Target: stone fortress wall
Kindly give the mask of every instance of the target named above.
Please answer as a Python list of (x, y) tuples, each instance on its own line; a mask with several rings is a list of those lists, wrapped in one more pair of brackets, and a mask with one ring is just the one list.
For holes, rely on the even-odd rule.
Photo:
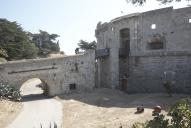
[(131, 93), (160, 92), (164, 92), (163, 81), (161, 78), (164, 72), (174, 72), (173, 78), (177, 82), (172, 86), (173, 92), (180, 93), (191, 93), (191, 24), (191, 7), (176, 9), (170, 8), (165, 8), (141, 13), (137, 13), (120, 17), (112, 20), (108, 23), (98, 23), (96, 31), (95, 31), (98, 43), (98, 46), (96, 52), (96, 56), (98, 64), (98, 86), (100, 87), (119, 88), (123, 85), (122, 80), (126, 79), (127, 83), (124, 91)]
[[(170, 7), (141, 13), (137, 13), (120, 17), (112, 20), (108, 23), (98, 23), (96, 31), (95, 30), (97, 41), (97, 47), (96, 52), (91, 50), (84, 54), (80, 55), (70, 56), (55, 58), (40, 59), (23, 61), (18, 61), (0, 64), (0, 82), (12, 84), (20, 87), (26, 81), (32, 78), (38, 78), (47, 84), (48, 88), (48, 95), (53, 96), (59, 94), (67, 93), (75, 91), (88, 91), (96, 87), (118, 88), (129, 93), (139, 93), (160, 92), (164, 92), (162, 76), (165, 72), (173, 72), (173, 78), (176, 82), (173, 86), (173, 92), (180, 93), (191, 93), (191, 44), (191, 7), (176, 9)], [(95, 64), (95, 57), (97, 61)]]
[(56, 58), (36, 59), (35, 60), (19, 61), (11, 62), (3, 64), (0, 64), (0, 82), (12, 84), (19, 87), (26, 81), (32, 78), (38, 78), (42, 81), (46, 83), (48, 87), (48, 94), (49, 96), (53, 96), (59, 94), (68, 93), (72, 91), (88, 91), (92, 90), (95, 86), (95, 52), (90, 50), (87, 53), (80, 55), (69, 56)]

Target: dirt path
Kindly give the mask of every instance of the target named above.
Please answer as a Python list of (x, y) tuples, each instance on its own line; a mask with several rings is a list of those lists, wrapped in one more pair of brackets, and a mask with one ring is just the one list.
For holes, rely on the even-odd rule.
[[(63, 115), (64, 113), (63, 122), (63, 127), (66, 128), (118, 128), (121, 126), (124, 128), (131, 128), (132, 124), (136, 122), (144, 122), (153, 118), (152, 116), (153, 106), (160, 105), (163, 109), (162, 113), (166, 114), (165, 110), (169, 107), (168, 106), (174, 103), (178, 100), (182, 98), (187, 97), (187, 95), (173, 95), (173, 97), (170, 97), (166, 94), (137, 94), (129, 95), (125, 93), (116, 90), (106, 89), (97, 89), (92, 92), (88, 93), (84, 93), (64, 95), (60, 96), (60, 98), (63, 104)], [(135, 114), (136, 110), (136, 107), (142, 105), (146, 108), (145, 109), (144, 113), (139, 114)]]
[(33, 98), (27, 97), (25, 99), (23, 109), (16, 119), (6, 128), (40, 128), (42, 123), (42, 128), (49, 128), (51, 123), (53, 128), (54, 121), (58, 126), (59, 127), (61, 127), (62, 119), (62, 104), (58, 101), (54, 99), (44, 99), (44, 97), (40, 96), (31, 97)]
[(19, 113), (22, 109), (22, 103), (18, 102), (13, 102), (8, 100), (4, 100), (0, 99), (0, 128), (4, 128), (8, 123), (9, 125), (10, 121), (14, 120), (15, 118)]

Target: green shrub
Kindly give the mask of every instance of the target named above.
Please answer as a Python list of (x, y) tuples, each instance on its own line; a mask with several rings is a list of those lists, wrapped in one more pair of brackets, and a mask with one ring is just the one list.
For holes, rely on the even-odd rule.
[(191, 99), (190, 98), (184, 99), (183, 99), (178, 102), (170, 107), (170, 109), (167, 115), (171, 117), (170, 120), (165, 118), (165, 115), (161, 114), (155, 115), (154, 116), (153, 120), (148, 121), (145, 123), (135, 123), (132, 128), (191, 128)]
[(8, 57), (7, 53), (8, 52), (0, 47), (0, 57), (4, 58)]
[(171, 122), (171, 126), (174, 128), (191, 128), (191, 99), (189, 98), (185, 99), (183, 99), (181, 100), (171, 107), (169, 112), (168, 115), (172, 117)]
[(1, 58), (0, 56), (0, 65), (2, 63), (6, 63), (8, 61), (4, 58)]
[(21, 99), (21, 95), (19, 89), (15, 86), (6, 84), (0, 83), (0, 98), (13, 100), (14, 101), (20, 101)]
[(148, 122), (144, 123), (137, 123), (133, 124), (132, 128), (146, 128)]
[(169, 122), (169, 120), (164, 118), (166, 117), (162, 114), (158, 114), (160, 115), (155, 115), (153, 120), (151, 120), (147, 123), (146, 128), (168, 128)]

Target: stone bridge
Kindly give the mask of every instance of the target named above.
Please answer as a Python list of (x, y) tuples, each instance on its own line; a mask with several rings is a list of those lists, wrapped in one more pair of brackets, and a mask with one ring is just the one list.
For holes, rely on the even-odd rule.
[(35, 60), (14, 61), (3, 64), (0, 64), (0, 82), (14, 85), (20, 88), (24, 82), (30, 79), (34, 78), (38, 78), (47, 85), (47, 92), (49, 96), (53, 96), (59, 94), (68, 93), (71, 91), (87, 91), (93, 89), (95, 86), (95, 52), (93, 51), (89, 51), (85, 53), (80, 55), (69, 56), (56, 58), (35, 59)]

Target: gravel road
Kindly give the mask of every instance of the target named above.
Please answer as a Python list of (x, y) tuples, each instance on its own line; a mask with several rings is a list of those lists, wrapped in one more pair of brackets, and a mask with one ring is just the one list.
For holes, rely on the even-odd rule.
[[(54, 123), (58, 124), (58, 128), (61, 128), (62, 120), (62, 104), (61, 102), (57, 100), (52, 98), (48, 98), (39, 93), (40, 92), (42, 92), (42, 90), (38, 88), (34, 88), (35, 86), (39, 81), (37, 80), (32, 80), (28, 82), (27, 82), (25, 86), (23, 86), (25, 91), (22, 91), (23, 94), (25, 94), (27, 95), (23, 97), (23, 108), (20, 113), (16, 118), (7, 128), (41, 128), (41, 124), (42, 126), (42, 128), (50, 128), (50, 125), (52, 126), (51, 128), (53, 128)], [(30, 86), (26, 85), (29, 84)]]
[(59, 126), (57, 127), (60, 128), (61, 127), (62, 119), (62, 104), (58, 101), (54, 99), (45, 99), (41, 96), (37, 97), (38, 96), (31, 98), (27, 97), (26, 99), (28, 100), (24, 101), (24, 105), (23, 109), (16, 119), (6, 128), (41, 128), (41, 124), (42, 126), (42, 128), (50, 128), (50, 123), (52, 126), (52, 128), (53, 128), (53, 124), (55, 123)]

